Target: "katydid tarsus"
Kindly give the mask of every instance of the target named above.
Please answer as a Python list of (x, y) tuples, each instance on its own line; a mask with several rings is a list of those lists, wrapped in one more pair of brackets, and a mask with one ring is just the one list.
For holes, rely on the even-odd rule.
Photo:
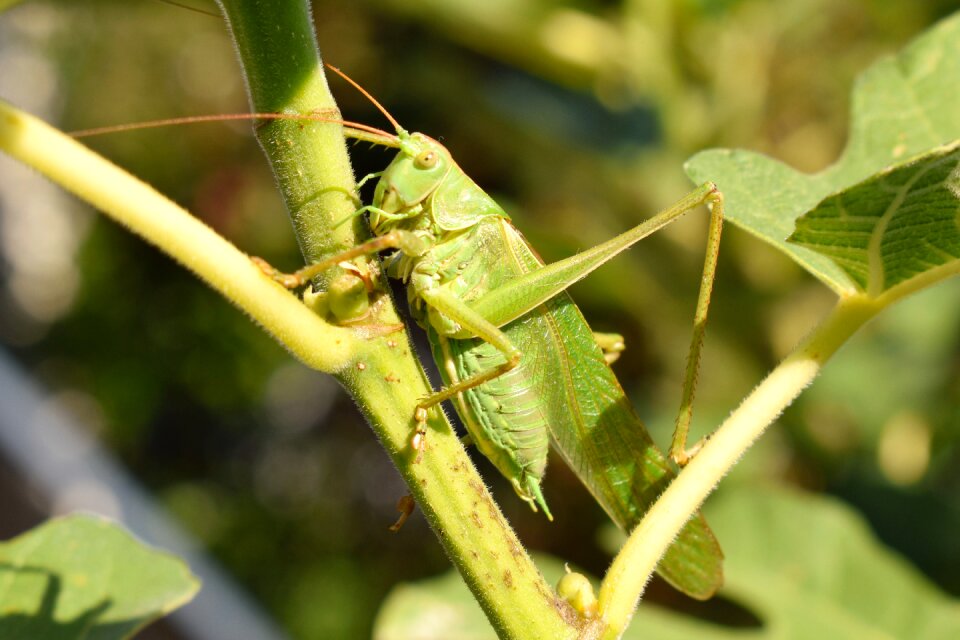
[[(387, 275), (404, 281), (412, 317), (426, 332), (445, 386), (421, 401), (412, 420), (412, 445), (422, 455), (427, 412), (446, 400), (452, 401), (473, 443), (511, 483), (521, 498), (551, 517), (541, 489), (550, 442), (618, 526), (629, 532), (675, 475), (666, 457), (657, 449), (608, 364), (624, 347), (615, 337), (593, 333), (565, 290), (640, 240), (703, 203), (712, 209), (708, 244), (682, 398), (671, 454), (680, 465), (686, 461), (686, 434), (722, 223), (722, 196), (713, 184), (702, 185), (672, 206), (625, 233), (567, 259), (546, 266), (512, 224), (506, 212), (462, 171), (442, 144), (421, 133), (407, 133), (377, 101), (360, 88), (394, 125), (395, 134), (321, 115), (255, 114), (208, 118), (300, 118), (345, 123), (347, 135), (400, 149), (386, 170), (367, 178), (378, 178), (372, 204), (356, 211), (367, 215), (373, 240), (290, 274), (280, 274), (260, 260), (261, 269), (289, 288), (301, 287), (323, 271), (357, 256), (391, 250), (385, 259)], [(657, 569), (675, 587), (696, 598), (709, 598), (722, 583), (722, 552), (700, 513), (685, 526)]]

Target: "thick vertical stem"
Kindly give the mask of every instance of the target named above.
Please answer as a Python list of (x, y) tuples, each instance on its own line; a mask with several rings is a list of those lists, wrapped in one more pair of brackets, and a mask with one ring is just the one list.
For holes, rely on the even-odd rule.
[[(334, 226), (337, 222), (351, 215), (358, 208), (353, 196), (354, 179), (341, 126), (337, 124), (305, 121), (274, 120), (261, 123), (257, 128), (257, 137), (269, 159), (293, 222), (301, 248), (308, 263), (319, 261), (322, 257), (351, 248), (365, 235), (361, 224)], [(252, 111), (262, 113), (338, 113), (336, 104), (327, 84), (317, 47), (308, 5), (304, 2), (270, 2), (262, 0), (220, 0), (242, 62)], [(326, 282), (333, 274), (329, 272), (320, 277)]]

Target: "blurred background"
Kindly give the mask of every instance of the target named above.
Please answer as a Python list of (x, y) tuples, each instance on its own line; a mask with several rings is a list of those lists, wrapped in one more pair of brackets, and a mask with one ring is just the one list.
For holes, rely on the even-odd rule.
[[(243, 316), (158, 252), (7, 158), (0, 158), (0, 356), (24, 382), (44, 391), (40, 403), (57, 410), (102, 445), (248, 591), (291, 639), (369, 637), (373, 615), (393, 585), (446, 571), (449, 564), (419, 513), (396, 536), (387, 531), (405, 486), (351, 402), (332, 379), (303, 368)], [(361, 2), (313, 2), (323, 58), (346, 71), (385, 104), (404, 126), (442, 139), (466, 172), (498, 200), (547, 262), (564, 257), (635, 225), (692, 188), (681, 168), (686, 157), (708, 146), (760, 150), (808, 172), (833, 163), (844, 147), (851, 86), (857, 74), (959, 7), (954, 1), (794, 0), (565, 1), (369, 0)], [(819, 379), (748, 454), (721, 488), (739, 483), (788, 483), (841, 498), (867, 518), (876, 534), (947, 591), (960, 596), (960, 463), (960, 283), (952, 282), (921, 294), (888, 312), (849, 343)], [(247, 111), (246, 97), (233, 48), (220, 19), (153, 0), (30, 1), (0, 13), (0, 96), (68, 130), (170, 117)], [(659, 443), (670, 440), (703, 255), (706, 216), (690, 215), (601, 270), (571, 291), (595, 330), (625, 334), (628, 350), (614, 368)], [(245, 251), (292, 270), (301, 262), (290, 225), (248, 124), (190, 125), (102, 136), (87, 143), (185, 206)], [(832, 294), (780, 254), (728, 224), (695, 409), (696, 434), (712, 429), (832, 306)], [(602, 574), (617, 534), (558, 458), (551, 462), (544, 490), (558, 521), (551, 523), (529, 511), (489, 464), (476, 461), (524, 543)], [(0, 538), (7, 538), (74, 504), (68, 491), (40, 490), (30, 469), (0, 449)], [(351, 87), (331, 79), (345, 117), (383, 127), (383, 118)], [(85, 486), (84, 503), (108, 514), (125, 515), (113, 487)], [(352, 152), (358, 177), (386, 166), (391, 154), (357, 144)], [(681, 609), (692, 603), (657, 583), (650, 598)], [(0, 405), (11, 403), (13, 385), (0, 386)], [(697, 607), (699, 615), (714, 616), (722, 603)], [(185, 0), (205, 11), (217, 11), (212, 2)], [(182, 637), (161, 629), (156, 637)]]

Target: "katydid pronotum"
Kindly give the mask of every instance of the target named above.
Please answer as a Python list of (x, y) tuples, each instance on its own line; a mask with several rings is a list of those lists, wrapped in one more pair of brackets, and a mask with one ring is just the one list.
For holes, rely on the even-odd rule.
[[(262, 270), (289, 288), (299, 288), (327, 269), (358, 256), (392, 250), (385, 260), (386, 274), (405, 282), (412, 317), (426, 332), (445, 386), (421, 401), (413, 418), (412, 445), (422, 455), (427, 412), (446, 400), (451, 400), (473, 443), (511, 483), (521, 499), (552, 517), (541, 489), (550, 442), (618, 526), (629, 532), (675, 475), (665, 456), (657, 449), (607, 363), (623, 348), (617, 338), (593, 333), (565, 289), (640, 240), (703, 203), (712, 209), (708, 244), (682, 398), (670, 457), (684, 465), (694, 386), (719, 246), (723, 198), (713, 183), (704, 184), (667, 209), (625, 233), (567, 259), (546, 266), (512, 224), (506, 212), (462, 171), (442, 144), (421, 133), (407, 133), (377, 101), (360, 88), (393, 124), (396, 134), (319, 115), (253, 114), (191, 118), (186, 121), (249, 118), (299, 118), (345, 123), (347, 135), (400, 149), (386, 170), (368, 177), (378, 179), (372, 204), (358, 209), (356, 215), (367, 214), (373, 240), (290, 274), (281, 274), (259, 260)], [(696, 598), (709, 598), (722, 583), (722, 551), (700, 513), (687, 523), (658, 566), (659, 573), (676, 588)], [(128, 127), (98, 129), (94, 133)]]

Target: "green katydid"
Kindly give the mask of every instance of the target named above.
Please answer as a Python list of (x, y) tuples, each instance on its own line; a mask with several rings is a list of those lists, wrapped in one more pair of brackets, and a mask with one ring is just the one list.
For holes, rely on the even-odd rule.
[[(568, 259), (546, 265), (513, 226), (507, 213), (463, 172), (443, 145), (422, 133), (407, 133), (371, 95), (344, 76), (371, 100), (395, 127), (396, 134), (318, 114), (243, 114), (190, 117), (74, 132), (77, 137), (168, 124), (238, 119), (302, 119), (344, 123), (346, 135), (400, 150), (386, 170), (363, 179), (379, 177), (372, 205), (358, 209), (356, 215), (367, 214), (374, 237), (370, 241), (291, 274), (282, 274), (258, 259), (260, 267), (288, 289), (302, 286), (322, 271), (358, 256), (393, 249), (386, 259), (387, 274), (405, 281), (412, 316), (426, 331), (445, 386), (419, 403), (412, 446), (422, 453), (426, 412), (444, 401), (452, 401), (473, 442), (510, 482), (521, 498), (551, 517), (541, 486), (550, 442), (620, 529), (631, 530), (675, 475), (664, 454), (657, 449), (609, 366), (623, 348), (617, 336), (593, 333), (565, 289), (638, 241), (703, 203), (712, 208), (706, 260), (671, 457), (681, 465), (687, 460), (686, 435), (690, 421), (693, 391), (722, 226), (722, 196), (713, 184), (705, 184), (659, 214), (623, 234)], [(659, 564), (658, 572), (678, 589), (701, 600), (709, 597), (722, 585), (722, 551), (702, 516), (698, 513), (685, 527)]]
[[(708, 203), (712, 210), (708, 248), (681, 408), (671, 453), (683, 464), (692, 396), (722, 225), (722, 197), (714, 184), (706, 183), (663, 212), (618, 237), (564, 260), (546, 266), (512, 224), (506, 212), (462, 171), (442, 144), (422, 133), (407, 133), (375, 99), (345, 76), (372, 101), (394, 125), (396, 135), (365, 127), (352, 135), (400, 149), (398, 154), (378, 178), (372, 205), (360, 208), (356, 215), (367, 214), (374, 240), (288, 275), (264, 269), (289, 288), (301, 286), (326, 269), (352, 257), (393, 249), (386, 259), (387, 275), (405, 282), (411, 314), (426, 331), (445, 386), (419, 403), (414, 448), (422, 451), (426, 412), (444, 401), (452, 401), (469, 434), (469, 439), (507, 478), (522, 499), (551, 516), (540, 487), (550, 441), (614, 521), (624, 530), (631, 530), (675, 474), (662, 453), (657, 449), (607, 363), (609, 358), (565, 290), (622, 251), (697, 206)], [(687, 524), (661, 562), (659, 571), (672, 585), (696, 598), (709, 598), (722, 583), (722, 552), (704, 519), (699, 514)]]

